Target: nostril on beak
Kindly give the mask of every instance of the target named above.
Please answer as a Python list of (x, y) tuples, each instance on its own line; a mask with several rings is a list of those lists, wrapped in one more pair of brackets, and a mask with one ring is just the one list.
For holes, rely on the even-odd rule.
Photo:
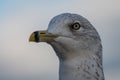
[(46, 34), (42, 32), (41, 32), (40, 34)]

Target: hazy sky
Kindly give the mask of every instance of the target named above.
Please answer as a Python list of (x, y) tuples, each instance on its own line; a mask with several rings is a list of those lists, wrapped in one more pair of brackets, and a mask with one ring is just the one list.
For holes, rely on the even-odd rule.
[(0, 80), (58, 80), (58, 69), (59, 63), (58, 59), (53, 50), (51, 46), (45, 43), (37, 43), (39, 44), (27, 42), (30, 35), (33, 31), (47, 29), (48, 24), (52, 17), (53, 17), (59, 14), (68, 12), (72, 13), (76, 13), (81, 15), (87, 18), (95, 27), (98, 31), (101, 37), (103, 46), (103, 56), (104, 68), (105, 76), (106, 80), (119, 80), (120, 72), (120, 1), (118, 0), (58, 0), (27, 0), (0, 0), (0, 53)]

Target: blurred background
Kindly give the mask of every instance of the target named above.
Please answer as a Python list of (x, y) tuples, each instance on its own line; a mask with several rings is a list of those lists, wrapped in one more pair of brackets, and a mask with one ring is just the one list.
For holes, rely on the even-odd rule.
[(59, 14), (68, 12), (72, 13), (76, 13), (81, 15), (87, 18), (95, 27), (98, 31), (101, 37), (103, 46), (103, 57), (104, 71), (106, 80), (119, 80), (120, 74), (120, 1), (118, 0), (0, 0), (0, 80), (58, 80), (58, 72), (59, 62), (57, 57), (51, 46), (45, 43), (31, 43), (28, 41), (30, 34), (34, 31), (39, 30), (43, 30), (47, 29), (49, 22), (51, 18)]

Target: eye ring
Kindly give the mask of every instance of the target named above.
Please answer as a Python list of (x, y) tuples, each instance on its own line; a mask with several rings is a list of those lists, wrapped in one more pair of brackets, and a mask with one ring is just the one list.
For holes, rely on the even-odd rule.
[(74, 23), (71, 27), (71, 29), (75, 30), (79, 30), (81, 26), (79, 23)]

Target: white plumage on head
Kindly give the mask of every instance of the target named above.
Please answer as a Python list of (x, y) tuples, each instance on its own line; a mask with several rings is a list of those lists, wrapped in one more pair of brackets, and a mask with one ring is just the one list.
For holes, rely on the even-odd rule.
[[(53, 40), (45, 40), (45, 42), (46, 42), (52, 46), (56, 53), (60, 61), (59, 74), (59, 80), (104, 80), (103, 68), (102, 61), (102, 49), (101, 40), (97, 31), (96, 30), (89, 21), (85, 18), (77, 14), (65, 13), (54, 17), (50, 22), (48, 26), (47, 34), (48, 33), (53, 35), (57, 35), (58, 36), (51, 39)], [(40, 42), (41, 39), (40, 38), (38, 42)], [(41, 33), (40, 31), (39, 33)]]

